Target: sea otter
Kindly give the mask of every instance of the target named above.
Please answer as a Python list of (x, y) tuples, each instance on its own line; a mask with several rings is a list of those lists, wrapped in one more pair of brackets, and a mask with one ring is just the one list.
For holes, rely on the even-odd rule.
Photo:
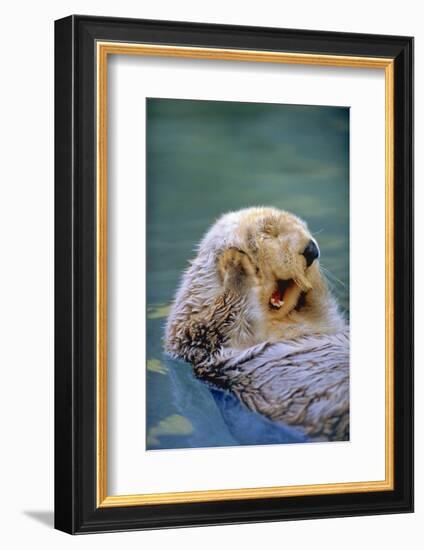
[(223, 215), (206, 234), (199, 246), (197, 255), (184, 274), (168, 319), (165, 339), (167, 352), (195, 364), (214, 361), (224, 348), (242, 350), (262, 342), (276, 342), (292, 340), (302, 336), (335, 333), (345, 329), (345, 322), (320, 270), (318, 244), (309, 231), (305, 222), (289, 212), (263, 207), (245, 209)]
[(166, 353), (190, 362), (198, 376), (233, 392), (250, 408), (278, 421), (298, 427), (312, 440), (346, 440), (349, 436), (349, 345), (347, 324), (320, 270), (318, 245), (304, 221), (291, 213), (273, 208), (257, 207), (224, 214), (208, 231), (199, 245), (197, 255), (184, 274), (167, 321), (165, 343)]

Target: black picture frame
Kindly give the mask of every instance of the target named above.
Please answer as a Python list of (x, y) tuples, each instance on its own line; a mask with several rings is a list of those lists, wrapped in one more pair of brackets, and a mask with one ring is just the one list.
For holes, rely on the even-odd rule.
[[(139, 529), (208, 525), (409, 512), (413, 511), (413, 39), (409, 37), (202, 24), (73, 15), (55, 22), (55, 528), (72, 534)], [(97, 507), (96, 454), (96, 163), (95, 43), (99, 40), (286, 52), (386, 58), (394, 59), (394, 319), (394, 490), (369, 492), (137, 506)]]

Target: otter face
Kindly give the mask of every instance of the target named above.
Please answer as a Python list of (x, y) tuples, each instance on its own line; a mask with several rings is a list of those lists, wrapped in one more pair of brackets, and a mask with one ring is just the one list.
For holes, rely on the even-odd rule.
[(240, 218), (237, 232), (241, 243), (245, 245), (242, 249), (248, 254), (256, 268), (257, 286), (261, 305), (273, 319), (280, 320), (293, 310), (299, 308), (306, 293), (314, 288), (319, 288), (322, 283), (318, 264), (319, 252), (318, 244), (313, 238), (304, 222), (290, 213), (273, 209), (250, 209), (243, 212)]

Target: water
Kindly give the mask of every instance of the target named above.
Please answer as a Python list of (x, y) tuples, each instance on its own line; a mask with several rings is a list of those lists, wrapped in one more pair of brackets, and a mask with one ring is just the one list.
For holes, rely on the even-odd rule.
[(330, 272), (330, 282), (341, 308), (349, 315), (349, 112), (347, 108), (297, 106), (200, 101), (149, 99), (147, 107), (147, 369), (147, 449), (156, 449), (300, 442), (305, 439), (293, 429), (287, 429), (249, 411), (231, 395), (211, 388), (194, 377), (187, 363), (171, 360), (163, 354), (163, 332), (168, 310), (182, 272), (195, 254), (195, 246), (206, 231), (222, 213), (250, 206), (272, 206), (290, 211), (303, 218), (318, 241), (321, 251), (321, 265)]

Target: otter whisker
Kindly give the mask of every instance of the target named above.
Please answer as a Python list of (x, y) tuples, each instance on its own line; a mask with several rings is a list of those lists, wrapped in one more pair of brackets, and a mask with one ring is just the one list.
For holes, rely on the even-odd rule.
[(331, 279), (338, 283), (344, 288), (346, 289), (347, 287), (348, 286), (344, 283), (333, 274), (330, 270), (322, 265), (322, 262), (320, 265), (325, 274)]
[(308, 279), (302, 275), (298, 275), (294, 277), (293, 276), (293, 280), (298, 287), (304, 292), (308, 292), (306, 291), (313, 289), (312, 285)]

